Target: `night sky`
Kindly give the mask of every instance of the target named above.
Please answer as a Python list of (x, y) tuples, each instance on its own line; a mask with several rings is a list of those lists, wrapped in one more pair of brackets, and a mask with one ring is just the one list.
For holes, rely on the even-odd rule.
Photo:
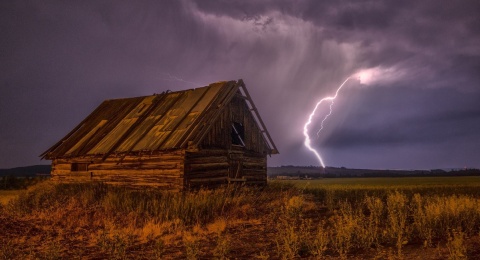
[[(337, 87), (349, 76), (354, 75), (341, 91), (319, 137), (313, 139), (313, 144), (320, 152), (327, 166), (384, 169), (419, 169), (480, 167), (480, 1), (468, 1), (245, 1), (30, 1), (16, 0), (0, 2), (0, 168), (50, 163), (39, 159), (39, 155), (64, 136), (105, 99), (132, 97), (199, 87), (218, 81), (243, 79), (280, 153), (268, 159), (269, 166), (292, 165), (319, 165), (317, 158), (304, 147), (303, 126), (317, 101), (323, 97), (333, 95)], [(319, 122), (328, 111), (327, 104), (318, 110), (310, 129), (313, 136), (320, 126)]]

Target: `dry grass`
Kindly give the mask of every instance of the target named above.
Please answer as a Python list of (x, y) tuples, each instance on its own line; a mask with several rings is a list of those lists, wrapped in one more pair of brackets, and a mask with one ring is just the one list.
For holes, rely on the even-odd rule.
[(23, 191), (19, 190), (0, 190), (0, 205), (7, 205), (9, 201), (17, 197)]
[(0, 235), (0, 259), (60, 259), (74, 256), (89, 259), (148, 259), (171, 258), (203, 259), (207, 258), (224, 259), (235, 258), (244, 259), (347, 258), (408, 259), (420, 255), (425, 259), (455, 259), (474, 258), (480, 255), (474, 248), (478, 243), (480, 230), (480, 200), (477, 193), (453, 194), (446, 186), (442, 188), (443, 194), (434, 195), (429, 191), (422, 193), (422, 189), (362, 189), (361, 193), (357, 187), (340, 186), (336, 189), (307, 191), (287, 184), (271, 183), (264, 189), (241, 187), (227, 187), (219, 189), (180, 193), (163, 192), (152, 190), (135, 191), (101, 184), (66, 184), (56, 185), (46, 181), (23, 193), (17, 198), (0, 208), (0, 221), (3, 225)]

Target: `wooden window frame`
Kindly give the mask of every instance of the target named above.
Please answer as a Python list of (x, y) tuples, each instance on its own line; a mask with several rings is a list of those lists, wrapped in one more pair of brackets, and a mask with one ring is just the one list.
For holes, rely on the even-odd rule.
[(232, 126), (231, 131), (231, 144), (235, 146), (243, 147), (247, 146), (245, 144), (245, 128), (244, 124), (237, 122), (233, 121), (231, 125)]
[(86, 163), (72, 163), (71, 166), (71, 172), (84, 172), (88, 171), (88, 165), (90, 164)]

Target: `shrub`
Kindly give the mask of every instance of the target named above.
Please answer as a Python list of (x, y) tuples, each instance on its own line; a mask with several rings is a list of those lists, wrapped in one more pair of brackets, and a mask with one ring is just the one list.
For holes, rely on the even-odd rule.
[(453, 230), (448, 238), (447, 247), (449, 254), (449, 259), (456, 260), (463, 259), (467, 259), (466, 254), (467, 252), (466, 247), (464, 243), (464, 238), (465, 236), (463, 232)]
[(397, 248), (397, 254), (401, 257), (402, 250), (402, 246), (408, 242), (409, 226), (407, 226), (408, 208), (407, 199), (405, 195), (397, 191), (391, 194), (387, 197), (388, 225), (388, 232), (391, 236), (394, 241)]

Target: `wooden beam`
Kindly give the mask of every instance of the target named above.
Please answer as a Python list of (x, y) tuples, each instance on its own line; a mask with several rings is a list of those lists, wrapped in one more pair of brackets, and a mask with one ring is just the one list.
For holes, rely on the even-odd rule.
[(216, 110), (212, 112), (211, 118), (209, 120), (210, 124), (206, 124), (202, 126), (205, 129), (201, 129), (201, 135), (194, 140), (196, 146), (197, 145), (198, 146), (214, 124), (213, 123), (217, 120), (224, 108), (227, 103), (231, 101), (231, 100), (238, 90), (239, 84), (233, 81), (228, 83), (233, 84), (234, 84), (232, 89), (228, 92), (223, 100), (220, 100), (221, 104), (220, 102)]
[(241, 78), (238, 82), (240, 87), (244, 92), (251, 106), (250, 110), (254, 112), (256, 117), (258, 117), (256, 119), (260, 125), (262, 129), (261, 130), (264, 135), (264, 138), (266, 134), (266, 138), (267, 144), (269, 146), (271, 145), (270, 150), (271, 148), (271, 153), (276, 154), (278, 153), (278, 150), (269, 133), (261, 117), (260, 116), (258, 111), (242, 79)]

